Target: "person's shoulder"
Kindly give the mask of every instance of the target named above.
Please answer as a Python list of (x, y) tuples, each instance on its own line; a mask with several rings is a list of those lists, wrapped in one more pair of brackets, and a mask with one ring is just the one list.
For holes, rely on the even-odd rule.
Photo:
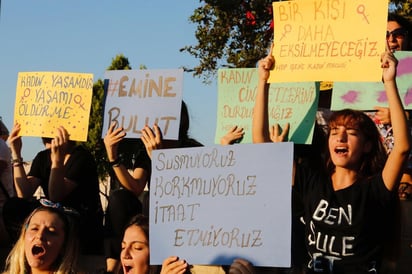
[(330, 179), (328, 175), (325, 170), (318, 168), (309, 167), (309, 165), (296, 163), (295, 168), (296, 166), (295, 173), (295, 186), (298, 186), (306, 188), (315, 188), (319, 187), (319, 183), (322, 182), (326, 182)]
[(51, 149), (45, 149), (40, 151), (36, 154), (35, 158), (40, 158), (42, 159), (50, 157), (51, 151)]
[(80, 154), (88, 155), (92, 155), (90, 151), (83, 145), (79, 144), (81, 145), (78, 145), (74, 146), (73, 150), (72, 151), (73, 154), (77, 153)]
[(85, 161), (95, 162), (95, 160), (92, 154), (87, 148), (82, 145), (76, 145), (70, 153), (73, 159), (82, 159)]

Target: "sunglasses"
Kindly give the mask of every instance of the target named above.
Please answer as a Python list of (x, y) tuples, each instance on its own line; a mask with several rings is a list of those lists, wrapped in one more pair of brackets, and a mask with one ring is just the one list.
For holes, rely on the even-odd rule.
[(408, 31), (402, 28), (398, 28), (394, 30), (389, 32), (388, 30), (386, 33), (386, 37), (387, 39), (392, 35), (393, 38), (396, 39), (403, 39), (407, 36), (408, 32)]

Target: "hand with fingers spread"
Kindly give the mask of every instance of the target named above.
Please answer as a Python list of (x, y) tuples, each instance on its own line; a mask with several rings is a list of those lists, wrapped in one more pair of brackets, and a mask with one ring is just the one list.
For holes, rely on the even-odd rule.
[(233, 126), (221, 139), (220, 143), (222, 144), (220, 145), (225, 145), (232, 144), (236, 142), (241, 140), (243, 138), (244, 134), (245, 133), (243, 128), (237, 126)]
[(280, 124), (277, 124), (273, 125), (270, 129), (270, 138), (272, 141), (273, 142), (282, 142), (287, 141), (288, 137), (289, 130), (290, 124), (288, 123), (286, 123), (283, 128), (282, 130), (279, 125)]
[(242, 259), (238, 259), (235, 259), (231, 265), (229, 270), (229, 274), (254, 274), (255, 272), (255, 270), (253, 266), (249, 261)]
[(142, 140), (146, 148), (147, 153), (151, 159), (152, 153), (152, 151), (156, 149), (162, 149), (162, 143), (163, 139), (161, 131), (158, 125), (156, 123), (153, 127), (153, 131), (149, 126), (146, 125), (142, 130), (141, 140)]
[(123, 140), (126, 135), (126, 133), (122, 127), (116, 128), (117, 124), (118, 123), (112, 122), (104, 138), (104, 142), (108, 158), (108, 160), (112, 162), (116, 160), (117, 159), (118, 147), (120, 141)]
[(163, 261), (161, 272), (160, 274), (182, 274), (186, 272), (189, 266), (187, 262), (184, 260), (178, 260), (180, 259), (176, 256), (170, 256)]

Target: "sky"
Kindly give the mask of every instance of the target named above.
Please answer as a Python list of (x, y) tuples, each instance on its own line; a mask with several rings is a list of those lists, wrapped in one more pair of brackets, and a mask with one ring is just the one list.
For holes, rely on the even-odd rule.
[[(2, 0), (0, 20), (0, 116), (10, 132), (13, 126), (16, 86), (18, 73), (28, 71), (49, 71), (93, 73), (95, 82), (99, 79), (103, 79), (104, 73), (116, 55), (123, 54), (128, 60), (133, 69), (137, 69), (143, 64), (149, 69), (172, 69), (195, 66), (200, 62), (188, 53), (178, 51), (185, 46), (198, 44), (195, 38), (196, 25), (190, 22), (189, 18), (200, 4), (197, 0), (166, 1), (162, 0), (145, 1), (127, 0), (38, 0), (34, 1), (22, 0)], [(201, 78), (195, 77), (190, 73), (184, 73), (183, 88), (183, 98), (188, 106), (190, 117), (190, 135), (205, 145), (213, 145), (216, 123), (217, 89), (216, 79), (209, 85), (204, 84)], [(23, 146), (22, 155), (25, 161), (31, 161), (39, 150), (44, 149), (40, 137), (23, 137)]]

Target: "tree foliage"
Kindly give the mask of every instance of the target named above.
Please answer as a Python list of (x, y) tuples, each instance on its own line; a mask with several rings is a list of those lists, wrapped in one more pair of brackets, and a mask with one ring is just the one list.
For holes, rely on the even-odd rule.
[(195, 76), (204, 76), (205, 82), (212, 79), (216, 74), (218, 67), (225, 67), (233, 68), (244, 67), (255, 67), (258, 60), (267, 54), (267, 48), (271, 45), (273, 33), (272, 12), (272, 0), (201, 0), (202, 6), (196, 9), (189, 19), (193, 23), (197, 25), (197, 29), (195, 33), (198, 44), (184, 47), (180, 51), (187, 52), (199, 60), (199, 65), (193, 68), (186, 68), (186, 71), (192, 71)]
[(412, 5), (411, 0), (392, 0), (394, 1), (389, 1), (389, 2), (395, 11), (395, 12), (400, 14), (409, 18), (412, 18)]
[[(255, 67), (258, 60), (267, 54), (267, 50), (273, 39), (273, 19), (272, 2), (276, 2), (280, 0), (200, 0), (201, 6), (195, 9), (189, 20), (197, 26), (195, 33), (197, 44), (183, 47), (180, 51), (188, 53), (199, 60), (199, 64), (193, 68), (184, 68), (188, 71), (193, 72), (193, 76), (202, 76), (205, 82), (210, 82), (216, 75), (217, 71), (220, 67), (239, 68)], [(411, 0), (397, 0), (389, 1), (391, 7), (396, 8), (396, 12), (407, 16), (411, 16)]]

